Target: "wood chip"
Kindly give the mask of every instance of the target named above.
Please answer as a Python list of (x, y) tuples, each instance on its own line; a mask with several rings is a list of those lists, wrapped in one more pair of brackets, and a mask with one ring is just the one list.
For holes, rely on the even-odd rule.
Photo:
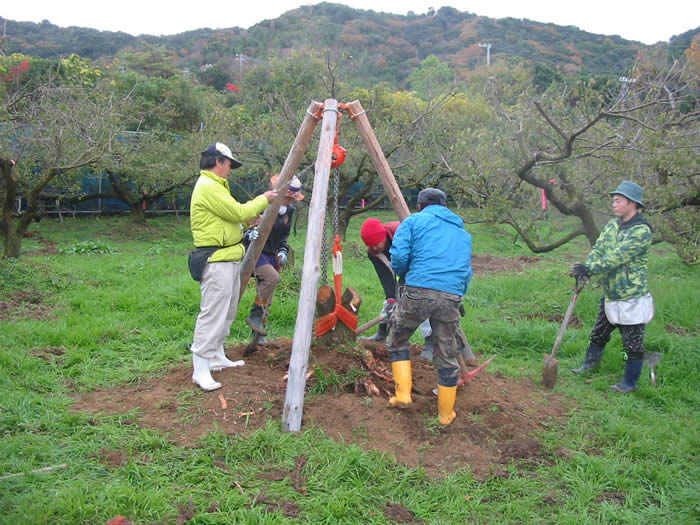
[(224, 410), (228, 409), (227, 408), (227, 402), (225, 398), (224, 398), (222, 394), (217, 395), (221, 405), (221, 408)]

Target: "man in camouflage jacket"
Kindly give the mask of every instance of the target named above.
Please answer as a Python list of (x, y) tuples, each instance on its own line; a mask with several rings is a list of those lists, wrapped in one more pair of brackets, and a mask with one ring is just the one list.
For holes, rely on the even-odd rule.
[[(644, 352), (643, 342), (645, 325), (648, 320), (642, 311), (642, 304), (652, 304), (648, 286), (647, 275), (648, 256), (652, 238), (652, 227), (638, 212), (642, 206), (642, 187), (630, 181), (623, 181), (615, 191), (611, 192), (613, 199), (613, 211), (618, 218), (610, 221), (604, 228), (584, 263), (573, 265), (572, 273), (577, 277), (600, 275), (604, 291), (595, 325), (590, 336), (590, 342), (584, 363), (571, 372), (578, 374), (594, 367), (600, 362), (606, 344), (615, 328), (619, 328), (627, 357), (624, 377), (621, 382), (611, 387), (614, 391), (629, 392), (635, 389), (641, 372)], [(615, 318), (618, 324), (611, 322), (606, 313), (606, 303), (611, 307), (620, 305), (632, 314), (623, 322)]]

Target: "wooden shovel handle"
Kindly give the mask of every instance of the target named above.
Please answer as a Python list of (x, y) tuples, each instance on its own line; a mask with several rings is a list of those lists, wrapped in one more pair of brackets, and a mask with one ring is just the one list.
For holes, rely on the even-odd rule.
[(570, 319), (573, 313), (574, 308), (579, 295), (579, 294), (588, 282), (588, 278), (582, 278), (581, 280), (577, 279), (575, 290), (564, 317), (558, 334), (553, 347), (550, 357), (551, 360), (555, 357), (561, 343)]

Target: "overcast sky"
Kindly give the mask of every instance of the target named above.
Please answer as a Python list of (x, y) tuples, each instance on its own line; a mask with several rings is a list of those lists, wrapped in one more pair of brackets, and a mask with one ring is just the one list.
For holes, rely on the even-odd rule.
[[(0, 16), (11, 20), (38, 22), (45, 20), (62, 27), (77, 26), (134, 34), (168, 35), (201, 28), (249, 27), (263, 20), (276, 18), (283, 13), (300, 6), (320, 3), (315, 1), (283, 0), (232, 1), (210, 0), (203, 3), (154, 0), (5, 0), (0, 8)], [(431, 6), (436, 10), (445, 5), (480, 15), (495, 18), (512, 17), (562, 25), (572, 25), (589, 32), (601, 34), (617, 34), (624, 38), (650, 44), (668, 40), (671, 36), (683, 33), (700, 25), (700, 0), (572, 0), (494, 0), (476, 1), (458, 0), (439, 2), (407, 0), (341, 0), (334, 2), (362, 9), (370, 9), (404, 15), (409, 11), (419, 14), (426, 13)]]

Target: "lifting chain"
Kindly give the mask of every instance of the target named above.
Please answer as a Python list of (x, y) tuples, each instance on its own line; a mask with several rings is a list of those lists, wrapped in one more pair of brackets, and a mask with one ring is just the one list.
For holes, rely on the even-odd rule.
[(323, 229), (321, 243), (320, 271), (321, 273), (320, 278), (321, 282), (321, 286), (328, 286), (328, 261), (329, 257), (328, 236), (328, 227), (329, 217), (325, 213), (324, 218)]
[(338, 203), (339, 195), (339, 190), (340, 172), (339, 168), (334, 168), (334, 195), (333, 218), (333, 232), (334, 238), (339, 235), (339, 201)]
[[(339, 235), (339, 192), (340, 170), (337, 168), (333, 170), (333, 207), (332, 216), (326, 215), (324, 222), (321, 242), (320, 273), (321, 286), (328, 286), (328, 263), (330, 254), (330, 250), (329, 246), (334, 242), (335, 236)], [(329, 223), (332, 224), (332, 233), (329, 239)]]

